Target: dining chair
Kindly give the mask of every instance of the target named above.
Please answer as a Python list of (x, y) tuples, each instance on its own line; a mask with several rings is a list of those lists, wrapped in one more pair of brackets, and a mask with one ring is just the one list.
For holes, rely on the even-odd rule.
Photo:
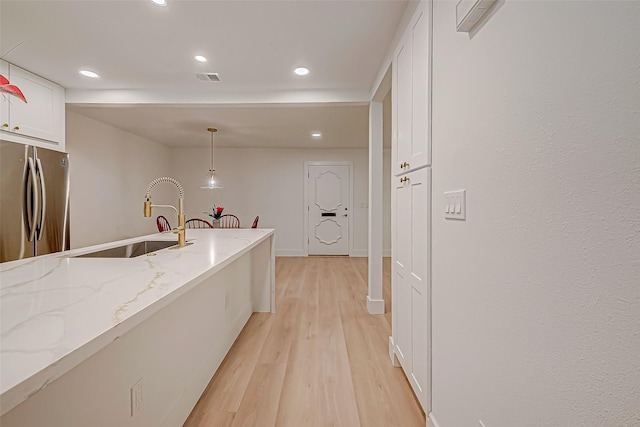
[(190, 219), (186, 221), (185, 225), (187, 229), (204, 229), (213, 228), (213, 225), (209, 222), (203, 219), (197, 218), (193, 218), (195, 219)]
[(256, 216), (251, 227), (252, 228), (257, 228), (258, 223), (259, 219), (259, 216)]
[(236, 216), (232, 214), (225, 214), (220, 217), (220, 228), (240, 228), (240, 222), (237, 216)]
[(156, 221), (159, 232), (171, 231), (172, 228), (171, 228), (170, 224), (167, 219), (162, 215), (157, 216), (157, 221)]

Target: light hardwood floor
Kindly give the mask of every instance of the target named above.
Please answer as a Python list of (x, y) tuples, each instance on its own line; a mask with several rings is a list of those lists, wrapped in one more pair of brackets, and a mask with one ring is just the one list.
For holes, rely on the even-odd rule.
[[(254, 313), (243, 330), (187, 420), (183, 427), (242, 426), (314, 427), (335, 426), (356, 427), (425, 426), (425, 418), (400, 368), (391, 367), (388, 353), (388, 337), (390, 333), (390, 314), (373, 316), (366, 312), (367, 276), (367, 258), (332, 257), (280, 258), (276, 260), (276, 314)], [(389, 277), (389, 258), (384, 262), (386, 287), (384, 294), (386, 305), (390, 306)]]

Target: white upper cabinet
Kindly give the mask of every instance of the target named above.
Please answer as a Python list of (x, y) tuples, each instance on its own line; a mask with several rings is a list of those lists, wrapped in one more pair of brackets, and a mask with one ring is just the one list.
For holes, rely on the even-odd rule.
[(15, 97), (6, 94), (2, 95), (0, 111), (0, 127), (2, 139), (25, 144), (32, 144), (64, 152), (65, 128), (65, 97), (64, 88), (47, 80), (6, 62), (0, 62), (0, 74), (8, 78), (11, 84), (17, 86), (23, 93), (27, 101), (26, 103)]
[(431, 20), (429, 8), (425, 6), (418, 10), (394, 54), (393, 63), (393, 103), (392, 112), (394, 119), (393, 140), (393, 172), (396, 176), (431, 164), (430, 103), (430, 30)]
[(396, 117), (396, 126), (395, 130), (396, 142), (393, 146), (395, 150), (396, 159), (394, 171), (396, 175), (403, 172), (403, 165), (405, 161), (409, 160), (411, 156), (412, 126), (412, 102), (411, 53), (411, 37), (405, 37), (402, 45), (394, 59), (394, 77), (395, 89), (393, 92), (396, 103), (394, 104), (393, 112)]
[(411, 158), (410, 162), (414, 163), (409, 169), (413, 169), (431, 164), (430, 151), (430, 90), (429, 86), (430, 76), (429, 64), (430, 50), (430, 18), (425, 7), (425, 10), (419, 17), (412, 29), (412, 78), (413, 82), (412, 115), (412, 136), (410, 154)]

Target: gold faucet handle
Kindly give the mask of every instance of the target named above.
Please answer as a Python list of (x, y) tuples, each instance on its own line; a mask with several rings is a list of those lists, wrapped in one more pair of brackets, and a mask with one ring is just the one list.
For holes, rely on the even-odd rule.
[(184, 226), (179, 226), (177, 227), (172, 229), (172, 231), (174, 234), (178, 234), (182, 231), (186, 229), (185, 228)]

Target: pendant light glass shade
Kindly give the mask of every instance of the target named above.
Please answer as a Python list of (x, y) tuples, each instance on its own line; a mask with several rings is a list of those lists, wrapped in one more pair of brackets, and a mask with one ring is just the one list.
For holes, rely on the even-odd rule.
[(211, 145), (210, 149), (211, 159), (210, 168), (204, 180), (203, 184), (200, 188), (207, 189), (218, 189), (223, 188), (220, 176), (215, 170), (214, 165), (214, 134), (218, 130), (215, 128), (208, 128), (208, 130), (211, 134)]
[(207, 189), (216, 189), (223, 188), (219, 174), (218, 174), (214, 171), (210, 171), (210, 172), (207, 176), (204, 185), (200, 188)]

